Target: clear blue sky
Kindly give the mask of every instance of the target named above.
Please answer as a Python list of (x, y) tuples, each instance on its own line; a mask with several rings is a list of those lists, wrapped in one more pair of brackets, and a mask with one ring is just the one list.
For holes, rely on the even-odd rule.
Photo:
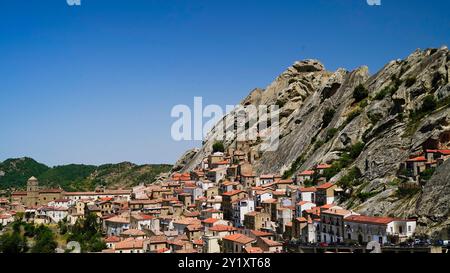
[(197, 143), (171, 141), (170, 128), (174, 119), (169, 116), (174, 104), (193, 104), (193, 96), (203, 96), (206, 103), (214, 103), (222, 105), (238, 103), (253, 87), (265, 87), (283, 70), (297, 60), (317, 57), (330, 71), (342, 66), (350, 70), (362, 65), (369, 65), (372, 74), (390, 60), (404, 57), (418, 48), (439, 47), (450, 43), (450, 1), (402, 0), (383, 0), (380, 7), (368, 6), (365, 0), (294, 0), (290, 1), (238, 0), (217, 1), (213, 0), (82, 0), (81, 7), (69, 7), (64, 0), (0, 0), (0, 161), (12, 157), (29, 156), (50, 165), (73, 163), (97, 164), (130, 161), (138, 163), (173, 163), (185, 150)]

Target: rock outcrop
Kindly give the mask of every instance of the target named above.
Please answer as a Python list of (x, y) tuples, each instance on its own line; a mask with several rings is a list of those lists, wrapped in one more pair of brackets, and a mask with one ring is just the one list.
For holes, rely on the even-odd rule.
[[(341, 68), (334, 72), (327, 71), (319, 61), (309, 60), (297, 62), (282, 73), (266, 89), (255, 89), (240, 104), (245, 105), (279, 105), (280, 144), (277, 151), (261, 151), (259, 142), (250, 142), (250, 149), (259, 155), (254, 165), (254, 170), (257, 175), (268, 173), (293, 174), (299, 171), (307, 170), (320, 163), (332, 163), (339, 159), (345, 151), (359, 144), (363, 144), (363, 149), (351, 163), (331, 178), (331, 182), (338, 182), (352, 169), (357, 168), (361, 173), (361, 177), (347, 190), (352, 193), (350, 198), (341, 201), (343, 206), (371, 215), (414, 216), (420, 193), (406, 197), (398, 196), (397, 191), (399, 185), (396, 181), (401, 163), (408, 159), (410, 155), (420, 151), (426, 146), (432, 147), (438, 145), (448, 147), (450, 131), (450, 56), (447, 46), (439, 49), (418, 50), (405, 59), (392, 61), (375, 74), (371, 76), (367, 67), (360, 67), (351, 72)], [(204, 145), (184, 164), (182, 170), (189, 171), (196, 167), (211, 151), (217, 135), (212, 134), (204, 141)], [(367, 98), (357, 101), (354, 97), (354, 90), (361, 85), (367, 92)], [(433, 97), (433, 109), (424, 109), (423, 104)], [(225, 147), (236, 145), (236, 139), (225, 140)]]
[(419, 222), (424, 230), (428, 233), (440, 232), (443, 229), (450, 227), (450, 161), (446, 161), (444, 164), (437, 168), (435, 175), (427, 182), (420, 197), (417, 202), (416, 213), (419, 218)]

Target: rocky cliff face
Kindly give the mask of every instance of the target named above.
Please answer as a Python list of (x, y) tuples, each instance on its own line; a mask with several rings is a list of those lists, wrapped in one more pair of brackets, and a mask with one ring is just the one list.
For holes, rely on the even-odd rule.
[[(417, 202), (416, 213), (422, 226), (421, 228), (429, 233), (442, 232), (450, 232), (448, 228), (450, 224), (450, 161), (448, 161), (439, 167), (434, 175), (429, 182), (427, 182), (420, 197)], [(448, 238), (448, 234), (442, 234), (443, 236)]]
[[(341, 159), (344, 153), (356, 146), (363, 147), (353, 159), (331, 177), (331, 181), (338, 182), (346, 180), (344, 187), (350, 195), (341, 203), (349, 208), (371, 215), (415, 216), (417, 203), (421, 193), (404, 196), (398, 196), (398, 176), (400, 165), (412, 154), (421, 151), (424, 146), (432, 146), (448, 147), (450, 130), (450, 55), (446, 46), (439, 49), (418, 50), (404, 60), (392, 61), (374, 75), (370, 75), (367, 66), (351, 71), (340, 69), (334, 72), (327, 71), (319, 61), (309, 60), (297, 62), (286, 70), (265, 89), (255, 89), (240, 104), (245, 105), (279, 105), (281, 137), (279, 148), (276, 152), (261, 152), (258, 142), (251, 143), (250, 149), (258, 152), (259, 157), (254, 165), (255, 174), (276, 173), (291, 175), (310, 168), (319, 163), (332, 163)], [(184, 171), (191, 170), (201, 162), (202, 158), (210, 153), (216, 136), (212, 135), (205, 142), (204, 146), (189, 157), (182, 167)], [(368, 94), (355, 99), (355, 92), (358, 88)], [(226, 146), (235, 145), (236, 139), (225, 141)], [(356, 177), (348, 174), (355, 169), (361, 174)]]

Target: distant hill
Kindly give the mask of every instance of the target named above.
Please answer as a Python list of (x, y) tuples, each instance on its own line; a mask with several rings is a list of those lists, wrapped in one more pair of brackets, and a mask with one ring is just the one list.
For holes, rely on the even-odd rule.
[(10, 159), (6, 160), (0, 164), (0, 189), (25, 189), (27, 178), (34, 176), (38, 178), (41, 186), (54, 187), (59, 186), (68, 191), (88, 190), (92, 190), (99, 186), (104, 186), (111, 188), (127, 187), (136, 185), (140, 183), (152, 183), (162, 173), (170, 172), (172, 166), (163, 164), (139, 165), (127, 162), (116, 164), (108, 164), (99, 166), (70, 164), (51, 168), (30, 158), (26, 158)]

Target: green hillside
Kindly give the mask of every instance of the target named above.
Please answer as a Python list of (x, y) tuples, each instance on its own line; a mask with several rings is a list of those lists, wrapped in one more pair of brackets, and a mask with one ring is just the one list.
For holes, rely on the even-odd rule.
[(0, 164), (0, 189), (15, 188), (21, 188), (26, 186), (26, 180), (32, 176), (38, 177), (51, 169), (43, 164), (39, 163), (33, 159), (24, 157), (26, 158), (14, 159), (8, 159), (1, 163)]
[(127, 162), (116, 164), (108, 164), (99, 166), (70, 164), (51, 168), (30, 158), (22, 158), (18, 159), (10, 159), (6, 160), (0, 164), (0, 189), (25, 189), (27, 178), (34, 176), (38, 178), (41, 186), (50, 187), (61, 187), (66, 191), (92, 190), (99, 186), (104, 186), (110, 188), (123, 188), (133, 186), (142, 183), (152, 183), (159, 174), (171, 171), (172, 166), (163, 164), (145, 165), (138, 165)]

